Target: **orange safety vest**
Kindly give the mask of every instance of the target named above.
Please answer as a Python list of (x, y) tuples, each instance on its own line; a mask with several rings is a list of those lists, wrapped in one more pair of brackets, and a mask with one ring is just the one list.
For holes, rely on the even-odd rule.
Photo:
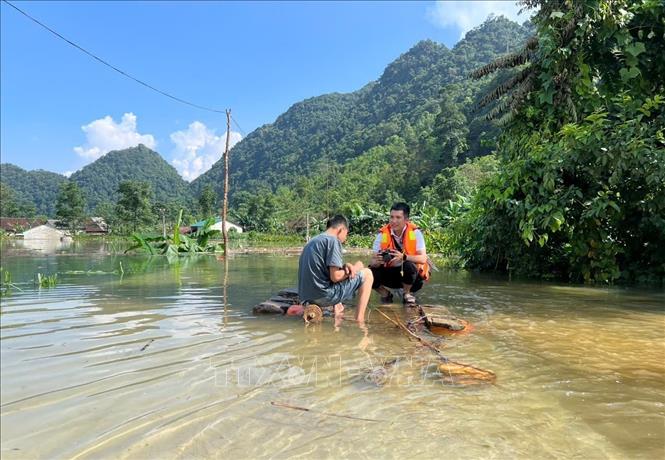
[[(415, 230), (419, 228), (409, 220), (406, 224), (406, 228), (402, 242), (402, 250), (408, 255), (417, 255), (416, 244), (416, 239)], [(397, 249), (391, 236), (390, 224), (387, 224), (380, 229), (381, 237), (381, 242), (380, 249), (383, 250), (390, 249), (397, 250)], [(416, 264), (419, 274), (423, 280), (427, 281), (430, 278), (429, 263), (423, 264)]]

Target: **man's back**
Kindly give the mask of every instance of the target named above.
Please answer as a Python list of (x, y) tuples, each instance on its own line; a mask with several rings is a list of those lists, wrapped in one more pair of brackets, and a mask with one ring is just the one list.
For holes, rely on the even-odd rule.
[(299, 260), (298, 288), (299, 296), (301, 301), (310, 301), (324, 297), (330, 289), (331, 285), (329, 266), (339, 267), (343, 266), (341, 243), (338, 239), (325, 233), (323, 233), (311, 239), (305, 246)]

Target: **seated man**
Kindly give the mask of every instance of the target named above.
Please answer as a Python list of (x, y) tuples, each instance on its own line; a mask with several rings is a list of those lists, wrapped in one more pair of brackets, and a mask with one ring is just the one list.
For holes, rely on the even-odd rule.
[(343, 308), (342, 302), (352, 298), (357, 290), (358, 296), (356, 318), (361, 325), (364, 321), (365, 311), (370, 297), (373, 278), (372, 272), (359, 261), (354, 264), (344, 263), (342, 257), (342, 243), (346, 241), (348, 233), (348, 221), (344, 216), (338, 215), (328, 220), (326, 231), (313, 238), (305, 245), (299, 261), (298, 293), (302, 303), (313, 303), (322, 307), (334, 305), (335, 316), (341, 315)]
[(391, 303), (393, 297), (391, 291), (387, 288), (403, 288), (403, 300), (405, 304), (415, 304), (416, 300), (413, 294), (423, 286), (423, 282), (429, 280), (429, 264), (423, 235), (416, 225), (409, 221), (410, 207), (405, 203), (396, 203), (391, 207), (389, 223), (381, 228), (375, 240), (373, 247), (375, 253), (370, 264), (370, 268), (374, 276), (373, 288), (380, 294), (382, 303)]

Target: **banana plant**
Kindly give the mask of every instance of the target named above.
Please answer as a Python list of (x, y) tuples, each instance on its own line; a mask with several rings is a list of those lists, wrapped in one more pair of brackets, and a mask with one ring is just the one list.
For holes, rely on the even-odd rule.
[(222, 243), (211, 243), (210, 239), (220, 235), (221, 231), (211, 228), (215, 221), (214, 217), (208, 218), (199, 230), (192, 237), (180, 234), (180, 228), (183, 210), (181, 209), (175, 223), (172, 236), (168, 237), (159, 236), (155, 237), (150, 237), (134, 233), (132, 236), (135, 244), (126, 250), (125, 253), (139, 249), (152, 255), (156, 254), (165, 255), (171, 257), (189, 253), (203, 253), (216, 252), (224, 248)]

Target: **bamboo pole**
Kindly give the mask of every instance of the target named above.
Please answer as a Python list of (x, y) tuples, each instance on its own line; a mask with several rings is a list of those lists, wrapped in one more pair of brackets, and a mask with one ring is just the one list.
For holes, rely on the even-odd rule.
[(391, 318), (380, 309), (375, 309), (383, 316), (404, 332), (409, 336), (417, 340), (424, 345), (429, 348), (436, 353), (443, 356), (442, 352), (435, 345), (423, 338), (419, 336), (411, 331), (401, 322), (397, 316), (395, 316), (395, 320)]
[(227, 122), (226, 143), (224, 157), (224, 169), (225, 173), (224, 178), (224, 182), (222, 220), (222, 225), (224, 245), (224, 257), (227, 258), (228, 254), (228, 232), (226, 222), (227, 216), (228, 204), (229, 160), (228, 160), (230, 136), (230, 120), (231, 110), (227, 108), (226, 113)]

